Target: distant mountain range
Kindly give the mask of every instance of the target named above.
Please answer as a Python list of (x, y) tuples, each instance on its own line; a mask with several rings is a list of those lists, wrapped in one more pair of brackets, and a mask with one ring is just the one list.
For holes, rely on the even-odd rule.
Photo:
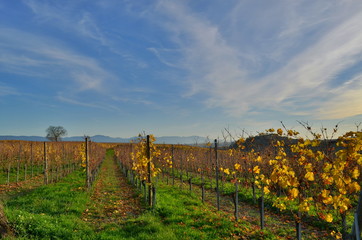
[[(156, 137), (156, 143), (163, 144), (163, 143), (168, 144), (202, 144), (206, 142), (206, 137), (194, 136), (183, 137), (179, 136), (164, 136), (162, 137)], [(136, 140), (138, 137), (125, 138), (121, 138), (117, 137), (117, 138), (101, 135), (96, 135), (91, 137), (91, 140), (95, 142), (121, 143), (127, 143), (132, 140)], [(35, 136), (0, 136), (0, 140), (15, 140), (36, 141), (48, 141), (47, 137)], [(62, 138), (62, 141), (84, 141), (84, 136), (75, 136), (73, 137), (66, 137)]]

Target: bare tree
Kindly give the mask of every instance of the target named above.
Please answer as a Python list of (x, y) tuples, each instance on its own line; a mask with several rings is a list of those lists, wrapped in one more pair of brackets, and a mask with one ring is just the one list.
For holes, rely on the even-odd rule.
[(65, 128), (61, 126), (49, 126), (46, 130), (47, 134), (46, 136), (48, 140), (57, 142), (60, 141), (63, 136), (67, 135), (67, 132)]

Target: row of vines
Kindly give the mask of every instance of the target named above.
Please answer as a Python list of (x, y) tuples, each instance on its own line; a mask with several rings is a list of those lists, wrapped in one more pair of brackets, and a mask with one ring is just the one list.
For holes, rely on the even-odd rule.
[(360, 174), (362, 165), (362, 132), (348, 132), (334, 141), (322, 139), (321, 135), (313, 133), (310, 139), (302, 138), (298, 132), (292, 130), (270, 129), (260, 135), (269, 140), (268, 145), (262, 146), (256, 143), (257, 137), (245, 139), (241, 138), (237, 140), (235, 145), (222, 149), (217, 146), (217, 141), (207, 147), (196, 147), (177, 145), (155, 145), (153, 137), (140, 137), (137, 144), (122, 144), (115, 148), (117, 156), (126, 174), (131, 176), (132, 181), (144, 186), (145, 192), (148, 186), (148, 201), (152, 203), (156, 180), (152, 180), (160, 173), (172, 178), (173, 184), (175, 178), (188, 183), (191, 191), (192, 184), (198, 184), (202, 189), (203, 196), (205, 189), (213, 189), (217, 195), (217, 207), (224, 195), (233, 195), (235, 203), (235, 218), (238, 219), (238, 198), (241, 192), (249, 191), (255, 203), (258, 200), (261, 211), (260, 227), (264, 227), (263, 213), (264, 209), (264, 202), (269, 203), (267, 207), (288, 213), (294, 217), (296, 224), (297, 239), (301, 239), (301, 224), (303, 219), (318, 219), (334, 229), (331, 234), (336, 238), (349, 239), (348, 226), (354, 225), (353, 230), (355, 236), (359, 235), (357, 222), (353, 223), (354, 219), (358, 220), (361, 216), (353, 216), (358, 203), (362, 177)]
[(87, 173), (87, 184), (90, 184), (94, 179), (100, 164), (104, 158), (106, 149), (111, 146), (108, 144), (95, 143), (87, 140), (84, 142), (46, 142), (24, 141), (0, 141), (0, 185), (9, 185), (13, 183), (18, 183), (35, 178), (43, 177), (45, 184), (56, 182), (73, 171), (83, 168)]

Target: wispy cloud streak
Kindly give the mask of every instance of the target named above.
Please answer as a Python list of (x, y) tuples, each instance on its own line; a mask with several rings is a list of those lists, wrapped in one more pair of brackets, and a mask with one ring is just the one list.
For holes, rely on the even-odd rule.
[(14, 88), (4, 85), (1, 84), (1, 81), (0, 84), (0, 96), (16, 95), (20, 95), (20, 93)]
[(81, 106), (89, 108), (95, 108), (112, 112), (124, 113), (121, 109), (116, 106), (110, 104), (106, 104), (98, 103), (91, 101), (91, 100), (87, 102), (74, 99), (74, 97), (64, 95), (64, 94), (60, 92), (56, 97), (59, 101), (73, 105)]
[[(4, 47), (0, 51), (0, 60), (3, 70), (12, 72), (14, 74), (23, 74), (33, 76), (41, 76), (44, 78), (52, 78), (54, 71), (59, 73), (58, 78), (68, 84), (73, 82), (78, 88), (70, 88), (79, 91), (91, 90), (102, 91), (104, 83), (115, 78), (112, 73), (101, 67), (99, 63), (94, 59), (74, 52), (69, 49), (58, 41), (47, 37), (38, 36), (22, 31), (2, 28), (0, 32), (0, 45)], [(20, 50), (22, 55), (17, 55)]]
[[(257, 19), (250, 15), (245, 17), (234, 11), (233, 20), (239, 18), (240, 22), (248, 20), (251, 34), (255, 32), (265, 39), (258, 39), (263, 42), (269, 42), (274, 48), (264, 52), (262, 47), (258, 53), (255, 44), (251, 42), (253, 35), (247, 36), (247, 31), (242, 30), (244, 37), (236, 33), (241, 30), (235, 27), (226, 32), (217, 24), (213, 23), (211, 17), (199, 14), (184, 4), (179, 2), (160, 0), (156, 8), (158, 12), (162, 13), (168, 21), (163, 25), (172, 35), (172, 39), (180, 48), (184, 57), (179, 61), (189, 74), (190, 95), (201, 94), (206, 95), (205, 101), (208, 106), (215, 107), (222, 107), (233, 115), (240, 115), (249, 111), (270, 109), (291, 114), (299, 115), (303, 113), (319, 118), (342, 118), (362, 114), (361, 108), (346, 107), (353, 102), (362, 102), (362, 94), (358, 95), (361, 89), (361, 85), (356, 85), (352, 88), (345, 86), (343, 92), (334, 90), (337, 82), (343, 83), (350, 79), (338, 79), (339, 75), (362, 61), (362, 33), (359, 29), (362, 21), (362, 5), (350, 3), (343, 5), (323, 4), (323, 1), (314, 3), (304, 2), (300, 4), (286, 3), (287, 7), (294, 14), (285, 14), (279, 11), (277, 5), (263, 12), (268, 16), (274, 16), (278, 21), (272, 19)], [(249, 44), (254, 48), (255, 59), (248, 58), (242, 53), (248, 46), (237, 46), (231, 36), (238, 36), (242, 43)], [(276, 24), (267, 26), (276, 29), (279, 22), (290, 22), (285, 28), (268, 34), (263, 28), (262, 22), (266, 24)], [(312, 11), (313, 16), (308, 21), (308, 16), (302, 17), (303, 13), (296, 8), (307, 8), (308, 4), (315, 4), (311, 7), (319, 11)], [(261, 57), (267, 55), (276, 57), (267, 61)], [(274, 68), (266, 70), (269, 64)], [(254, 74), (258, 71), (266, 73)], [(318, 6), (325, 6), (319, 10)], [(284, 4), (281, 0), (278, 4)], [(264, 31), (264, 35), (259, 34)]]

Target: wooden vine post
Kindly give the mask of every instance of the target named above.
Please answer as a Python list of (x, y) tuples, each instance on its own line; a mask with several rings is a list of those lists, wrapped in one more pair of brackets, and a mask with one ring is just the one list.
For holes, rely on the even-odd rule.
[(27, 179), (27, 171), (28, 165), (27, 167), (28, 161), (26, 156), (24, 156), (24, 181), (28, 180)]
[[(258, 200), (259, 204), (260, 218), (260, 225), (261, 229), (264, 229), (265, 225), (265, 218), (264, 211), (265, 213), (264, 197), (264, 191), (262, 188), (262, 194)], [(297, 231), (297, 237), (298, 235), (298, 229)], [(299, 239), (298, 237), (297, 239)]]
[(47, 152), (47, 144), (48, 143), (44, 142), (44, 184), (47, 185), (48, 183), (48, 167)]
[(171, 157), (172, 165), (172, 184), (174, 187), (175, 182), (175, 178), (174, 169), (175, 165), (174, 164), (174, 146), (173, 144), (171, 149), (172, 159)]
[(10, 177), (11, 165), (11, 161), (9, 161), (7, 171), (7, 183), (9, 186), (10, 182)]
[(183, 154), (180, 154), (180, 179), (181, 181), (180, 188), (184, 187), (183, 186)]
[[(209, 160), (211, 168), (211, 172), (212, 170), (213, 165), (212, 156), (212, 146), (210, 143), (209, 154)], [(212, 184), (212, 174), (210, 174), (210, 187), (211, 191), (213, 189)]]
[(30, 154), (31, 168), (31, 177), (35, 176), (34, 175), (34, 166), (32, 165), (34, 165), (33, 161), (34, 161), (33, 157), (34, 159), (33, 154), (33, 142), (31, 142), (30, 149)]
[(239, 199), (238, 196), (239, 198), (238, 191), (239, 193), (238, 188), (238, 181), (236, 178), (235, 185), (235, 203), (234, 208), (235, 206), (234, 212), (235, 220), (237, 221), (239, 220), (238, 216), (239, 214), (238, 207), (239, 203)]
[(151, 161), (150, 144), (150, 137), (151, 136), (147, 135), (146, 144), (146, 157), (148, 161), (147, 164), (148, 174), (147, 178), (148, 188), (148, 202), (149, 206), (153, 207), (153, 204), (152, 199), (153, 201), (152, 194), (153, 196), (152, 191), (153, 193), (152, 186), (151, 165)]
[(296, 234), (297, 240), (302, 240), (302, 232), (301, 217), (301, 212), (299, 211), (297, 212), (296, 227)]
[(17, 167), (16, 180), (17, 184), (19, 181), (20, 169), (21, 153), (22, 149), (21, 148), (21, 144), (19, 141), (19, 149), (17, 161)]
[(205, 172), (204, 174), (204, 169), (201, 169), (200, 173), (201, 175), (201, 183), (202, 199), (202, 203), (204, 203), (205, 199), (205, 181), (204, 176)]
[(64, 164), (62, 164), (61, 169), (62, 169), (61, 172), (62, 177), (63, 177), (67, 174), (65, 174), (67, 171), (67, 165), (65, 164), (66, 162), (66, 155), (65, 148), (65, 144), (62, 144), (62, 157)]
[(220, 210), (220, 199), (219, 182), (219, 169), (218, 154), (217, 149), (218, 145), (217, 140), (216, 138), (214, 141), (214, 143), (215, 149), (214, 147), (215, 153), (216, 169), (215, 168), (216, 176), (216, 186), (217, 202), (217, 209)]
[(354, 215), (354, 220), (351, 234), (350, 239), (356, 240), (360, 240), (361, 238), (361, 234), (362, 218), (362, 192), (361, 190), (359, 194), (359, 198), (358, 205), (356, 211)]
[(89, 140), (87, 136), (85, 139), (85, 150), (86, 166), (86, 187), (89, 189), (91, 187), (90, 176), (90, 168), (89, 163), (90, 165), (89, 156)]
[(192, 176), (190, 175), (189, 179), (188, 177), (189, 185), (189, 190), (191, 194), (192, 191)]

